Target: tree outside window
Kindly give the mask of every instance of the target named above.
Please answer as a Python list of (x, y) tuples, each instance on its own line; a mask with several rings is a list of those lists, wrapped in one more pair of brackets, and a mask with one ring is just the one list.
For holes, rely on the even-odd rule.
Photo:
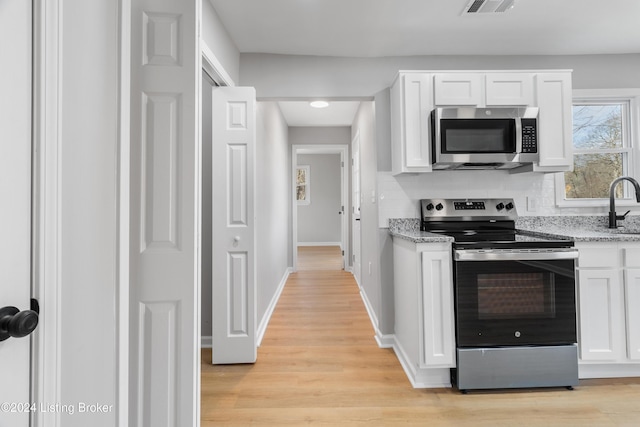
[[(629, 105), (625, 102), (575, 102), (573, 106), (573, 134), (574, 156), (574, 171), (564, 173), (566, 199), (590, 199), (609, 198), (609, 184), (615, 179), (629, 173), (631, 150), (628, 132)], [(616, 197), (623, 197), (624, 186), (618, 186)]]
[(301, 165), (297, 166), (296, 173), (296, 200), (299, 205), (303, 205), (310, 204), (310, 165)]

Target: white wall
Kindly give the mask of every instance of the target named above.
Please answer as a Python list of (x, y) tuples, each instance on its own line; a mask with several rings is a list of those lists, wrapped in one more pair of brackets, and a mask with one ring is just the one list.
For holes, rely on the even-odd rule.
[(292, 265), (291, 234), (291, 155), (288, 139), (288, 127), (277, 104), (273, 102), (258, 102), (257, 106), (256, 187), (256, 222), (257, 268), (256, 272), (257, 284), (257, 321), (261, 322), (288, 268)]
[[(377, 216), (378, 216), (376, 175), (377, 171), (376, 124), (375, 107), (373, 101), (362, 102), (356, 114), (352, 127), (352, 137), (359, 133), (360, 149), (361, 197), (360, 213), (361, 221), (361, 267), (360, 284), (365, 297), (369, 304), (373, 319), (376, 335), (385, 330), (389, 319), (384, 318), (386, 311), (382, 310), (383, 303), (380, 282), (380, 269), (378, 243)], [(384, 301), (385, 306), (388, 301)]]
[(258, 97), (342, 97), (353, 98), (370, 97), (390, 86), (398, 70), (517, 69), (573, 69), (573, 87), (577, 89), (592, 88), (616, 88), (639, 87), (638, 76), (640, 72), (640, 54), (612, 55), (538, 56), (426, 56), (371, 58), (322, 57), (242, 53), (240, 57), (240, 84), (256, 87)]
[(240, 54), (238, 50), (218, 16), (214, 8), (208, 0), (202, 0), (202, 29), (201, 38), (204, 45), (213, 52), (223, 68), (233, 81), (237, 84), (239, 80), (239, 60)]
[(310, 169), (309, 173), (310, 185), (310, 204), (302, 204), (297, 206), (297, 237), (299, 246), (311, 243), (341, 243), (341, 215), (339, 214), (341, 207), (341, 162), (339, 154), (298, 154), (297, 159), (298, 165), (308, 165)]
[[(62, 196), (60, 208), (61, 225), (60, 246), (57, 256), (60, 271), (58, 310), (60, 314), (60, 401), (44, 403), (76, 404), (83, 401), (116, 406), (117, 380), (116, 361), (116, 338), (117, 224), (118, 116), (118, 2), (88, 2), (81, 0), (65, 0), (61, 12), (61, 46), (60, 127), (61, 155), (60, 184)], [(117, 410), (104, 413), (60, 413), (60, 426), (112, 426), (116, 424)]]
[[(288, 98), (330, 97), (358, 99), (375, 99), (375, 142), (377, 158), (370, 160), (378, 171), (378, 176), (363, 178), (363, 186), (373, 190), (379, 181), (376, 197), (380, 203), (379, 218), (377, 209), (366, 210), (368, 218), (362, 217), (362, 236), (378, 236), (375, 246), (378, 255), (370, 258), (379, 265), (379, 277), (371, 277), (367, 290), (380, 332), (384, 334), (393, 332), (393, 318), (391, 242), (385, 228), (387, 217), (417, 217), (417, 202), (420, 198), (441, 196), (454, 197), (463, 193), (470, 197), (487, 195), (489, 189), (495, 188), (500, 196), (515, 197), (517, 205), (523, 205), (526, 196), (536, 197), (539, 208), (536, 212), (525, 212), (519, 207), (523, 214), (552, 214), (557, 213), (552, 201), (553, 187), (553, 175), (526, 174), (505, 179), (505, 173), (486, 171), (472, 175), (462, 172), (453, 176), (448, 172), (394, 178), (390, 176), (391, 163), (389, 104), (388, 90), (399, 70), (486, 69), (573, 69), (573, 88), (578, 89), (605, 88), (640, 88), (640, 54), (555, 56), (432, 56), (364, 58), (298, 56), (249, 53), (240, 55), (240, 84), (256, 87), (257, 97)], [(367, 255), (363, 253), (363, 274), (368, 272)], [(564, 209), (561, 213), (575, 213)], [(363, 169), (370, 167), (362, 162)], [(372, 300), (378, 298), (379, 304)]]
[(350, 145), (351, 141), (351, 131), (350, 127), (289, 127), (288, 135), (290, 145), (314, 145), (327, 144)]

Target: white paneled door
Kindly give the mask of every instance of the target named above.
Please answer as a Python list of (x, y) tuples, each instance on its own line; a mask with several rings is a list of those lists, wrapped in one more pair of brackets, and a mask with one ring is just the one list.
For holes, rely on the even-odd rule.
[(254, 199), (255, 177), (255, 145), (256, 141), (255, 116), (255, 89), (243, 87), (214, 87), (212, 97), (213, 128), (212, 157), (213, 182), (212, 213), (212, 266), (213, 270), (212, 303), (212, 360), (214, 364), (239, 363), (254, 363), (257, 355), (256, 342), (255, 237), (255, 212)]
[(201, 149), (200, 126), (201, 51), (199, 31), (200, 0), (131, 0), (131, 146), (130, 315), (130, 425), (142, 427), (163, 427), (196, 426), (199, 422), (199, 375), (200, 371), (199, 330), (199, 261), (200, 233), (199, 194)]
[[(0, 4), (0, 51), (2, 56), (0, 70), (0, 234), (2, 241), (0, 252), (0, 307), (15, 307), (20, 310), (26, 310), (30, 308), (31, 209), (31, 2), (22, 0), (2, 0)], [(19, 338), (10, 337), (0, 342), (0, 426), (28, 426), (29, 415), (34, 409), (30, 404), (29, 386), (30, 348), (30, 337)]]

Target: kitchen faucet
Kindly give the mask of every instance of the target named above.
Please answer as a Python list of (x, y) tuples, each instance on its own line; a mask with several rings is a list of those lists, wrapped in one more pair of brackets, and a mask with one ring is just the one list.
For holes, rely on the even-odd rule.
[(610, 200), (609, 223), (609, 228), (617, 228), (617, 220), (624, 220), (629, 211), (622, 215), (617, 215), (615, 209), (615, 189), (618, 183), (624, 180), (627, 180), (633, 184), (635, 192), (637, 202), (640, 203), (640, 184), (633, 177), (624, 176), (616, 179), (611, 183), (610, 190)]

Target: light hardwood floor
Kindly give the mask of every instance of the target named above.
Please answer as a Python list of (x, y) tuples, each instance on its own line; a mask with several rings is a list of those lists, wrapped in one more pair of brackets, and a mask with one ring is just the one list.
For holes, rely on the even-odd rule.
[(342, 270), (342, 261), (341, 250), (339, 246), (300, 246), (298, 249), (298, 271), (319, 270)]
[(373, 337), (374, 333), (353, 277), (343, 270), (315, 270), (298, 271), (290, 276), (276, 308), (258, 353), (258, 361), (252, 365), (211, 366), (211, 349), (202, 349), (202, 426), (255, 425), (281, 426), (286, 425), (358, 425), (477, 426), (640, 426), (640, 378), (583, 381), (573, 392), (562, 389), (535, 389), (504, 392), (473, 392), (463, 396), (454, 389), (412, 389), (392, 349), (379, 349)]

